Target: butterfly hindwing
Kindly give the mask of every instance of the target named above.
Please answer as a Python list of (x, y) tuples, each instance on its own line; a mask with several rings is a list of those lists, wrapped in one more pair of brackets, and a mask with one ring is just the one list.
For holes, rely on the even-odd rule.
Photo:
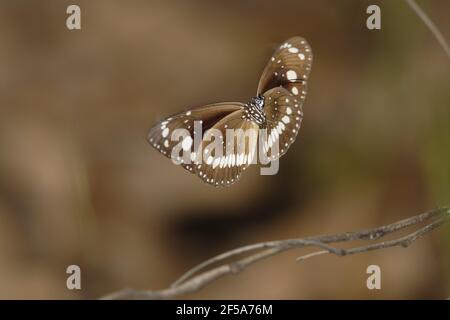
[[(237, 182), (240, 178), (242, 173), (252, 162), (255, 159), (257, 147), (258, 131), (259, 127), (256, 123), (245, 116), (245, 110), (240, 110), (232, 113), (221, 120), (205, 133), (204, 139), (201, 147), (203, 158), (196, 168), (198, 176), (206, 183), (216, 186), (227, 186)], [(213, 148), (216, 145), (220, 151), (217, 154)]]
[[(288, 149), (295, 139), (299, 131), (303, 115), (302, 106), (298, 97), (295, 96), (283, 87), (275, 87), (264, 93), (265, 101), (264, 111), (265, 111), (267, 127), (267, 137), (264, 141), (263, 149), (265, 152), (270, 149), (272, 149), (271, 155), (273, 160), (278, 158), (285, 154)], [(273, 149), (274, 144), (278, 144), (278, 150)]]

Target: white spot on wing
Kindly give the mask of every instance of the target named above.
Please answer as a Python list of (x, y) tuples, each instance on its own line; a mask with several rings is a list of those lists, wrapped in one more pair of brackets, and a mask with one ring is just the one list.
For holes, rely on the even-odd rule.
[(294, 70), (290, 70), (288, 71), (287, 71), (286, 75), (288, 80), (295, 80), (297, 79), (297, 75), (295, 71)]
[(164, 138), (168, 136), (169, 132), (169, 127), (168, 129), (167, 127), (163, 129), (162, 134), (162, 135)]
[(192, 139), (190, 136), (186, 136), (183, 140), (182, 145), (183, 150), (186, 151), (190, 150), (190, 149), (192, 145), (193, 140)]
[(214, 169), (218, 166), (220, 162), (220, 158), (218, 157), (214, 159), (213, 165), (213, 169)]

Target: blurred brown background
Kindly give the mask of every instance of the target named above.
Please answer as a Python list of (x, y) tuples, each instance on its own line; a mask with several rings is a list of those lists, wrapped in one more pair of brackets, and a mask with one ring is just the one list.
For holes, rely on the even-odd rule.
[[(103, 1), (17, 1), (1, 1), (0, 7), (0, 298), (95, 298), (120, 288), (157, 289), (164, 287), (189, 268), (214, 254), (234, 247), (260, 241), (353, 230), (386, 224), (450, 202), (450, 83), (448, 58), (418, 17), (401, 1), (285, 1)], [(219, 101), (247, 100), (254, 94), (259, 77), (275, 46), (293, 35), (305, 36), (315, 53), (302, 130), (295, 144), (281, 161), (278, 176), (261, 176), (256, 168), (246, 173), (238, 184), (226, 189), (214, 189), (176, 166), (146, 143), (146, 132), (159, 119), (186, 108)], [(186, 298), (274, 298), (278, 299), (349, 298), (444, 298), (450, 296), (450, 238), (448, 228), (435, 231), (407, 249), (396, 248), (343, 258), (322, 256), (297, 264), (294, 258), (306, 251), (289, 252), (261, 263), (236, 276), (225, 278)], [(449, 1), (418, 1), (446, 36), (450, 38)], [(75, 3), (82, 7), (82, 31), (66, 30), (66, 6)], [(78, 263), (82, 270), (82, 291), (69, 291), (66, 287), (66, 266)], [(379, 4), (382, 11), (382, 31), (366, 30), (366, 7), (371, 4)], [(366, 287), (366, 267), (377, 263), (382, 269), (382, 291), (369, 291)]]

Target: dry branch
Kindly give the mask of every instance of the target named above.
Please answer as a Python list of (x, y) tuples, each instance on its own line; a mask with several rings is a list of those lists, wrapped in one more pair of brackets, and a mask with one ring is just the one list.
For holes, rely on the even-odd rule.
[[(197, 291), (218, 279), (224, 276), (240, 272), (256, 262), (288, 250), (306, 247), (317, 247), (322, 250), (301, 256), (298, 261), (308, 259), (318, 255), (333, 254), (339, 257), (398, 246), (407, 247), (427, 233), (442, 225), (450, 219), (450, 207), (441, 207), (394, 223), (376, 228), (330, 235), (325, 235), (303, 238), (282, 240), (259, 243), (242, 247), (223, 253), (205, 261), (187, 272), (177, 280), (168, 288), (156, 291), (141, 291), (130, 289), (126, 289), (107, 295), (102, 299), (169, 299), (181, 295)], [(392, 239), (344, 249), (328, 245), (343, 242), (352, 242), (358, 240), (373, 242), (387, 235), (395, 233), (409, 227), (416, 227), (415, 231)], [(223, 263), (223, 264), (205, 271), (208, 266)], [(250, 254), (244, 258), (236, 259), (244, 254)], [(232, 262), (225, 263), (225, 260), (229, 260), (235, 258)], [(425, 226), (419, 226), (426, 222)]]

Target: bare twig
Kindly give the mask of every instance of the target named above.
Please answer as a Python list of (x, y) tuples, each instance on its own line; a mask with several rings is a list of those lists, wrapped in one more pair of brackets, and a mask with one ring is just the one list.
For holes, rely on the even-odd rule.
[(450, 58), (450, 49), (448, 44), (439, 29), (427, 15), (414, 0), (405, 0), (406, 2), (410, 7), (424, 23), (432, 33), (435, 37), (444, 50), (448, 57)]
[[(427, 233), (440, 226), (450, 219), (450, 207), (441, 207), (422, 214), (387, 225), (376, 228), (330, 235), (324, 235), (304, 238), (273, 241), (259, 243), (238, 248), (224, 253), (207, 260), (187, 272), (176, 281), (168, 288), (157, 291), (139, 291), (131, 289), (122, 290), (106, 296), (102, 299), (166, 299), (196, 291), (226, 275), (238, 273), (256, 262), (294, 248), (311, 247), (318, 247), (322, 250), (302, 256), (296, 260), (305, 260), (322, 254), (333, 254), (341, 257), (343, 256), (355, 254), (398, 246), (407, 247)], [(429, 223), (406, 235), (394, 239), (346, 249), (337, 248), (327, 245), (331, 243), (349, 242), (359, 240), (373, 241), (408, 227), (417, 226), (425, 221)], [(224, 261), (259, 250), (243, 258), (228, 263)], [(225, 263), (219, 266), (195, 275), (207, 267), (219, 263)]]

